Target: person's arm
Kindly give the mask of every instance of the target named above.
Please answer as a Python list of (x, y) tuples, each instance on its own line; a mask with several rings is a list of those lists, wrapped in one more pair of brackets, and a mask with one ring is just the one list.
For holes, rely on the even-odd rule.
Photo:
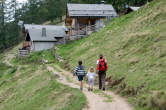
[(106, 72), (108, 68), (108, 63), (106, 61)]
[(96, 74), (94, 72), (94, 77), (96, 77)]
[(96, 63), (98, 66), (99, 61), (98, 59)]
[(85, 77), (87, 73), (84, 66), (83, 67), (84, 73), (84, 77)]
[(98, 74), (99, 70), (99, 64), (98, 62), (96, 70), (96, 74)]
[(76, 67), (74, 71), (74, 72), (73, 76), (77, 75), (78, 67)]
[(106, 64), (106, 72), (108, 69), (108, 64)]
[(106, 65), (106, 72), (108, 68), (108, 65), (106, 57), (104, 58)]
[(96, 70), (96, 74), (98, 75), (99, 71), (100, 70)]
[(104, 58), (106, 63), (107, 63), (107, 60), (105, 56)]
[(89, 74), (89, 73), (89, 71), (86, 75), (87, 79)]

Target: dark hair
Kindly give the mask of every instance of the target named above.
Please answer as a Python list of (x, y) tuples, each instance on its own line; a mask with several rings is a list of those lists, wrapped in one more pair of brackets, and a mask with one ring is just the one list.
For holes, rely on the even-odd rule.
[(82, 65), (82, 61), (81, 60), (77, 62), (79, 63), (77, 64)]
[(103, 55), (101, 54), (99, 56), (101, 60), (103, 57)]

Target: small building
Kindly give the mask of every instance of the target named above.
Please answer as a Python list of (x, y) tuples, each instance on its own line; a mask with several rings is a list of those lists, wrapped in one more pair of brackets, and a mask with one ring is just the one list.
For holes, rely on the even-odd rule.
[(137, 7), (131, 6), (126, 5), (126, 9), (125, 14), (129, 14), (131, 12), (136, 11), (141, 7)]
[(105, 26), (104, 19), (111, 20), (113, 18), (118, 17), (118, 16), (115, 10), (112, 5), (108, 4), (103, 4), (105, 3), (99, 4), (69, 4), (71, 3), (67, 4), (66, 19), (65, 21), (66, 25), (69, 29), (68, 35), (69, 37), (75, 35), (88, 35), (92, 33), (92, 32), (96, 32)]
[(24, 27), (25, 41), (23, 45), (23, 49), (28, 49), (32, 51), (38, 51), (50, 49), (56, 45), (61, 44), (65, 44), (66, 42), (66, 31), (67, 31), (65, 27), (63, 26), (44, 25), (37, 25), (25, 24)]

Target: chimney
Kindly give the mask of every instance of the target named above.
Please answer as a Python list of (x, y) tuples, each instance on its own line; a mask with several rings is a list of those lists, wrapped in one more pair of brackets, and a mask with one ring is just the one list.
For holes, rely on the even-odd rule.
[(103, 0), (101, 0), (101, 4), (104, 4), (106, 2)]
[(46, 28), (43, 27), (42, 30), (42, 37), (46, 37)]

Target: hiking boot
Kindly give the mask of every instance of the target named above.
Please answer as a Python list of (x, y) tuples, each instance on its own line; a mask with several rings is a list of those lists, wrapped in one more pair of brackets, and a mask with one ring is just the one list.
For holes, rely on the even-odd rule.
[(103, 91), (105, 91), (105, 88), (103, 88)]

